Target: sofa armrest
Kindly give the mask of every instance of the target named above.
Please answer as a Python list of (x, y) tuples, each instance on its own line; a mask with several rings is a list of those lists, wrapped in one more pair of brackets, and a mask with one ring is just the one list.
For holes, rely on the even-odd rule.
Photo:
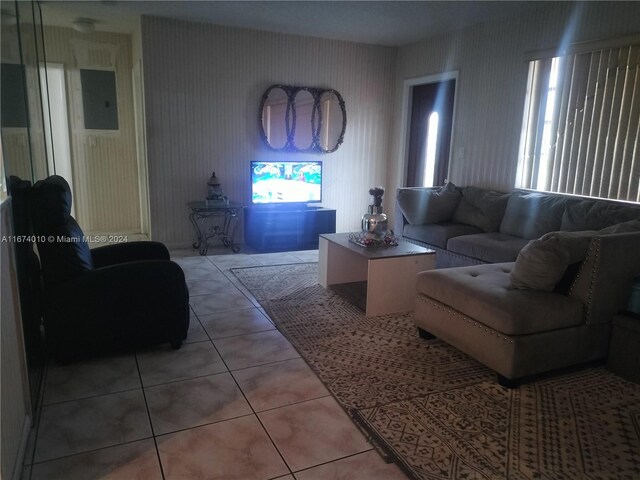
[(400, 237), (403, 235), (404, 230), (404, 226), (408, 223), (403, 213), (399, 206), (399, 201), (398, 203), (397, 196), (394, 200), (395, 201), (394, 220), (394, 234)]
[(91, 250), (94, 268), (99, 268), (122, 263), (146, 260), (169, 260), (170, 256), (168, 250), (165, 245), (159, 242), (149, 241), (138, 241), (104, 246), (96, 248)]
[(633, 280), (640, 272), (640, 233), (624, 233), (620, 234), (596, 236), (592, 239), (585, 259), (582, 263), (578, 273), (571, 286), (568, 294), (582, 301), (585, 306), (585, 321), (590, 324), (610, 322), (614, 315), (625, 307), (629, 297)]

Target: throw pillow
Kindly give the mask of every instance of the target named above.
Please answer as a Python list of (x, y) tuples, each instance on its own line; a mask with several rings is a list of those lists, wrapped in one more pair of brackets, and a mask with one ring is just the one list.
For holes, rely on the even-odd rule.
[[(545, 234), (540, 239), (529, 242), (519, 254), (512, 272), (516, 272), (511, 286), (515, 288), (551, 291), (547, 289), (557, 275), (559, 269), (564, 268), (557, 281), (553, 282), (552, 290), (561, 293), (566, 293), (579, 269), (579, 265), (585, 258), (593, 236), (614, 234), (640, 231), (640, 220), (631, 220), (598, 231), (590, 230), (572, 232), (558, 231)], [(547, 276), (539, 275), (548, 268)], [(559, 261), (558, 265), (553, 265), (555, 261)]]
[(418, 225), (434, 223), (450, 220), (459, 203), (461, 196), (460, 191), (451, 183), (447, 183), (446, 185), (436, 189), (412, 188), (398, 189), (397, 196), (398, 205), (402, 213), (409, 223), (413, 225)]
[(530, 241), (519, 253), (510, 275), (510, 287), (517, 289), (534, 290), (551, 292), (563, 276), (569, 264), (569, 255), (567, 250), (562, 246), (558, 237), (552, 235)]
[(528, 239), (537, 239), (546, 233), (559, 230), (561, 225), (562, 217), (568, 198), (560, 196), (531, 193), (514, 192), (509, 198), (503, 219), (500, 226), (500, 232), (506, 234)]
[(590, 230), (585, 231), (571, 232), (558, 231), (548, 233), (541, 237), (541, 240), (553, 237), (557, 238), (559, 243), (560, 247), (566, 250), (569, 258), (569, 264), (572, 264), (582, 262), (586, 256), (590, 243), (593, 237), (600, 234), (600, 232)]
[(582, 262), (586, 256), (591, 241), (594, 236), (634, 232), (640, 231), (640, 220), (631, 220), (596, 231), (594, 230), (576, 231), (570, 232), (560, 231), (548, 233), (541, 237), (541, 240), (551, 237), (556, 237), (560, 243), (561, 247), (565, 249), (569, 255), (569, 264)]
[(494, 232), (498, 230), (506, 208), (509, 194), (486, 190), (473, 186), (468, 186), (463, 188), (462, 193), (462, 198), (455, 211), (453, 217), (454, 222), (475, 226), (486, 232)]
[(561, 245), (567, 252), (569, 256), (569, 265), (561, 278), (554, 288), (554, 292), (567, 295), (580, 269), (580, 265), (585, 258), (592, 238), (600, 233), (592, 230), (587, 231), (569, 232), (560, 231), (556, 232), (550, 232), (541, 238), (552, 236), (557, 237)]
[(612, 226), (635, 219), (640, 218), (640, 209), (632, 205), (618, 204), (604, 200), (582, 200), (568, 203), (562, 217), (561, 230), (566, 231), (600, 230), (607, 227)]

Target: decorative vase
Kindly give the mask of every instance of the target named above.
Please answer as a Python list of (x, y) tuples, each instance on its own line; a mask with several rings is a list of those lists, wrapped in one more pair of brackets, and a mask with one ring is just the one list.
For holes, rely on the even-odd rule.
[(382, 236), (386, 233), (387, 227), (387, 216), (382, 211), (382, 197), (385, 191), (380, 187), (374, 187), (369, 190), (369, 194), (373, 196), (373, 203), (368, 206), (368, 212), (362, 218), (362, 231), (373, 236)]
[(386, 214), (382, 213), (382, 206), (368, 205), (368, 213), (364, 214), (362, 218), (362, 231), (376, 236), (380, 236), (384, 235), (387, 229), (387, 218)]

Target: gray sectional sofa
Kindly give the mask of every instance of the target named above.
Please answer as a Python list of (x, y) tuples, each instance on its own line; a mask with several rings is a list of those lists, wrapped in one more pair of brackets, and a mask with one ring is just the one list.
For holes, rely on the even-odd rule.
[(516, 190), (510, 193), (497, 192), (472, 186), (461, 188), (447, 183), (444, 187), (426, 188), (398, 188), (396, 198), (395, 234), (407, 241), (434, 249), (438, 252), (436, 265), (440, 268), (515, 261), (520, 250), (531, 240), (553, 231), (595, 231), (635, 219), (640, 218), (640, 206), (634, 204), (564, 195)]
[(608, 353), (612, 317), (626, 305), (634, 277), (640, 274), (640, 208), (636, 205), (558, 195), (516, 191), (508, 194), (471, 187), (459, 188), (449, 185), (436, 189), (399, 189), (397, 232), (408, 241), (436, 248), (438, 267), (449, 267), (418, 273), (414, 320), (422, 338), (438, 337), (480, 361), (498, 373), (501, 385), (514, 387), (524, 378), (551, 370), (605, 358)]

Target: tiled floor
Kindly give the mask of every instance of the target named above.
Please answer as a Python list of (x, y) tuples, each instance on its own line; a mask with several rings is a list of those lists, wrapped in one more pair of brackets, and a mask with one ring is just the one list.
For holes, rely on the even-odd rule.
[(175, 351), (166, 345), (129, 354), (92, 359), (64, 367), (52, 363), (48, 367), (38, 428), (28, 447), (23, 479), (108, 479), (112, 480), (193, 479), (252, 479), (325, 480), (338, 479), (389, 480), (406, 478), (397, 467), (384, 462), (285, 338), (278, 332), (254, 298), (235, 278), (229, 269), (238, 267), (317, 261), (317, 251), (279, 253), (194, 256), (191, 251), (173, 252), (173, 257), (184, 269), (190, 291), (192, 312), (188, 339), (180, 350)]

